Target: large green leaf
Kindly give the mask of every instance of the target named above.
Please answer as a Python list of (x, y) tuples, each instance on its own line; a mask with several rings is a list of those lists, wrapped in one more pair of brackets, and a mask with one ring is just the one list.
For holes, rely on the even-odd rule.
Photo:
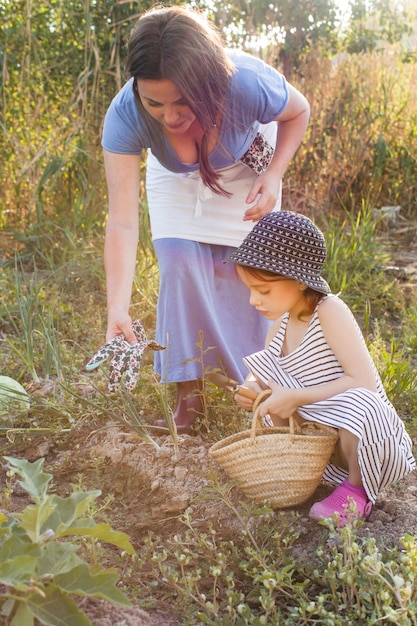
[(113, 530), (109, 524), (103, 523), (91, 525), (84, 525), (87, 520), (79, 520), (79, 522), (73, 525), (65, 531), (60, 533), (60, 537), (68, 535), (73, 535), (88, 536), (111, 544), (116, 546), (130, 554), (136, 554), (134, 547), (130, 543), (128, 535), (120, 531)]
[(34, 543), (41, 540), (41, 530), (45, 523), (51, 516), (56, 506), (51, 497), (48, 497), (45, 501), (32, 505), (27, 506), (22, 513), (16, 513), (16, 517), (20, 518), (20, 524), (25, 530)]
[(97, 490), (86, 492), (75, 492), (65, 499), (55, 495), (51, 496), (56, 507), (53, 512), (43, 525), (42, 530), (52, 529), (57, 537), (58, 537), (75, 523), (75, 521), (85, 514), (89, 507), (100, 494), (101, 496), (101, 491)]
[(36, 574), (38, 559), (32, 556), (21, 555), (9, 560), (4, 561), (0, 563), (0, 582), (5, 585), (12, 587), (18, 591), (22, 591), (26, 590), (32, 579), (36, 578), (35, 572)]
[(23, 602), (19, 602), (19, 604), (12, 620), (11, 626), (34, 626), (34, 617), (28, 608)]
[(125, 606), (130, 606), (130, 602), (127, 598), (116, 586), (119, 576), (118, 572), (113, 569), (91, 573), (90, 568), (87, 563), (82, 563), (68, 573), (56, 576), (53, 582), (68, 592), (83, 596), (94, 596), (104, 598), (110, 602)]
[(7, 537), (3, 538), (3, 541), (0, 541), (0, 563), (2, 562), (20, 555), (32, 556), (37, 557), (40, 553), (40, 546), (32, 542), (25, 531), (15, 526), (12, 533)]
[(26, 597), (26, 602), (27, 606), (40, 621), (47, 626), (91, 626), (91, 622), (87, 617), (77, 606), (73, 599), (60, 589), (54, 585), (49, 585), (45, 590), (45, 597), (33, 593)]
[(70, 571), (84, 561), (76, 555), (77, 546), (68, 542), (62, 542), (52, 541), (44, 545), (39, 561), (39, 576), (55, 576)]
[(24, 459), (18, 459), (6, 456), (4, 458), (7, 460), (13, 469), (21, 478), (20, 485), (36, 501), (42, 500), (48, 491), (49, 484), (53, 476), (42, 471), (44, 459), (42, 458), (32, 463)]

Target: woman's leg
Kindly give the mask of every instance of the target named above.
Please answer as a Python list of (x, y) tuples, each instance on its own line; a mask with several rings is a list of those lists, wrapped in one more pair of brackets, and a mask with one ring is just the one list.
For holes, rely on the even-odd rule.
[[(242, 382), (248, 370), (243, 362), (243, 356), (262, 347), (270, 324), (250, 305), (247, 290), (237, 275), (234, 264), (223, 262), (234, 248), (204, 244), (178, 239), (161, 239), (154, 242), (159, 264), (160, 288), (157, 309), (156, 340), (167, 346), (167, 350), (155, 352), (155, 371), (160, 375), (161, 383), (176, 383), (178, 397), (173, 412), (173, 418), (178, 428), (184, 430), (189, 428), (197, 416), (205, 413), (202, 381), (208, 374), (218, 371), (223, 372), (238, 382)], [(166, 426), (165, 420), (157, 420), (156, 427)]]
[[(179, 433), (187, 433), (196, 418), (204, 414), (204, 400), (201, 380), (184, 381), (176, 383), (177, 396), (176, 403), (172, 416)], [(154, 421), (153, 426), (157, 428), (167, 428), (167, 424), (165, 419)]]
[(249, 303), (248, 290), (238, 277), (233, 263), (224, 263), (224, 259), (232, 253), (233, 248), (177, 239), (155, 240), (154, 245), (158, 260), (160, 286), (157, 305), (156, 341), (167, 347), (166, 350), (155, 352), (154, 365), (162, 383), (199, 380), (214, 371), (220, 371), (239, 382), (243, 382), (248, 370), (243, 362), (243, 357), (262, 348), (270, 325)]

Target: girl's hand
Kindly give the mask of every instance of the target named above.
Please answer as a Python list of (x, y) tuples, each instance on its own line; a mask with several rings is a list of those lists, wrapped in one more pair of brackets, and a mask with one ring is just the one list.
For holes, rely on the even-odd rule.
[(297, 411), (299, 405), (296, 399), (297, 390), (283, 387), (271, 380), (267, 382), (273, 393), (260, 405), (260, 416), (264, 417), (268, 414), (283, 419), (287, 419)]
[(255, 381), (251, 380), (250, 382), (246, 380), (240, 387), (241, 392), (237, 391), (234, 396), (236, 403), (242, 408), (247, 411), (252, 411), (253, 406), (254, 398), (248, 397), (250, 394), (246, 393), (246, 390), (250, 390), (255, 397), (262, 391), (262, 387)]

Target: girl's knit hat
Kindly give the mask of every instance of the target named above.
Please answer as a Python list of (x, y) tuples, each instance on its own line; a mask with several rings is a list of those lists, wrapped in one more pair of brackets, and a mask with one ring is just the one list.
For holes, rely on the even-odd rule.
[(323, 235), (310, 219), (298, 213), (287, 211), (277, 211), (265, 215), (254, 227), (241, 244), (226, 260), (241, 265), (260, 270), (264, 270), (294, 279), (315, 290), (326, 294), (330, 293), (330, 287), (320, 274), (326, 257), (326, 247)]

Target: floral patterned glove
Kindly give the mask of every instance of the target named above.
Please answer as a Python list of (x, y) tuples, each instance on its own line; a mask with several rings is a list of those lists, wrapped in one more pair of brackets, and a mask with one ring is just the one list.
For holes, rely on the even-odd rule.
[(124, 385), (127, 390), (132, 391), (136, 384), (139, 377), (140, 367), (141, 360), (145, 349), (162, 350), (166, 348), (152, 340), (148, 341), (143, 327), (140, 321), (136, 320), (133, 324), (133, 330), (138, 343), (134, 345), (129, 344), (125, 339), (123, 335), (119, 335), (108, 342), (98, 351), (86, 365), (86, 369), (89, 371), (96, 369), (106, 361), (110, 359), (108, 388), (110, 392), (114, 392), (119, 389), (122, 377), (124, 373)]

